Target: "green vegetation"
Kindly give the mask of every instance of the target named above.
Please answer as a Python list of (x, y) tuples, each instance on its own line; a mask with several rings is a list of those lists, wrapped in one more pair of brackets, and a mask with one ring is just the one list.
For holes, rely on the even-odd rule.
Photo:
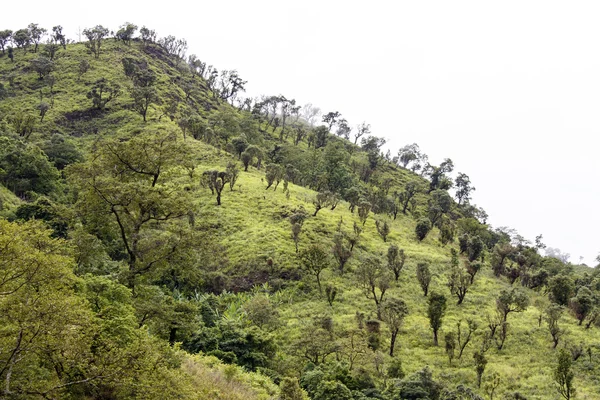
[(7, 398), (353, 399), (474, 399), (573, 398), (599, 397), (600, 270), (568, 263), (558, 250), (542, 256), (541, 234), (534, 245), (510, 229), (489, 227), (485, 211), (469, 202), (474, 187), (464, 172), (453, 179), (454, 163), (450, 158), (435, 166), (415, 143), (404, 147), (394, 156), (381, 153), (385, 141), (373, 135), (366, 121), (353, 128), (339, 111), (324, 113), (319, 126), (320, 109), (282, 96), (243, 97), (245, 82), (235, 70), (220, 71), (193, 55), (186, 57), (187, 42), (171, 36), (160, 38), (152, 29), (125, 22), (113, 35), (102, 25), (84, 29), (85, 43), (69, 43), (58, 25), (50, 32), (34, 24), (16, 31), (0, 30), (0, 218), (0, 397)]

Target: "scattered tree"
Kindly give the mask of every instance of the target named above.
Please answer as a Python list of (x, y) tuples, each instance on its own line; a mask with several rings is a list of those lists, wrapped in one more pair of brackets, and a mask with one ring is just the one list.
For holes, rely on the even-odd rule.
[(427, 235), (431, 229), (432, 228), (431, 221), (427, 218), (420, 218), (417, 222), (415, 229), (415, 232), (418, 239), (420, 241), (424, 240)]
[(432, 278), (431, 273), (429, 269), (429, 264), (422, 262), (417, 264), (416, 273), (417, 278), (425, 296), (427, 296), (430, 283)]
[(396, 339), (405, 317), (409, 312), (407, 305), (403, 300), (395, 298), (389, 298), (381, 305), (381, 318), (389, 327), (391, 336), (390, 339), (390, 348), (389, 352), (390, 356), (394, 357), (394, 350)]
[(560, 328), (559, 323), (561, 317), (563, 312), (563, 307), (559, 305), (555, 304), (551, 304), (546, 310), (546, 323), (547, 321), (549, 331), (552, 337), (554, 350), (558, 345), (560, 338), (564, 335), (564, 330)]
[(324, 249), (317, 245), (312, 245), (307, 249), (302, 251), (299, 256), (304, 271), (309, 274), (315, 276), (320, 293), (322, 293), (320, 277), (322, 271), (330, 266), (329, 256)]
[(575, 396), (575, 389), (573, 385), (574, 373), (571, 369), (572, 363), (572, 357), (566, 349), (560, 349), (557, 358), (557, 365), (554, 370), (553, 376), (559, 393), (565, 400), (569, 400)]
[(435, 346), (438, 346), (438, 332), (442, 325), (443, 319), (447, 306), (446, 301), (446, 297), (441, 294), (436, 293), (432, 293), (427, 300), (428, 304), (428, 309), (427, 314), (429, 319), (430, 325), (433, 331), (433, 341)]
[(98, 59), (100, 54), (100, 49), (103, 41), (109, 34), (109, 30), (101, 25), (98, 25), (92, 28), (83, 29), (83, 33), (89, 41), (85, 43), (86, 46), (96, 59)]
[(405, 253), (403, 249), (399, 249), (397, 245), (393, 244), (388, 248), (387, 255), (388, 267), (393, 273), (396, 281), (398, 281), (401, 272), (405, 263), (406, 257)]
[(384, 241), (385, 242), (387, 242), (387, 236), (389, 235), (390, 231), (390, 227), (387, 221), (383, 221), (377, 220), (375, 222), (377, 231)]
[[(375, 257), (366, 257), (361, 260), (361, 263), (356, 272), (358, 280), (362, 287), (367, 298), (373, 300), (376, 306), (378, 319), (381, 319), (381, 302), (382, 304), (386, 292), (390, 286), (391, 278), (388, 272), (384, 267), (380, 259)], [(379, 289), (379, 295), (377, 292)]]

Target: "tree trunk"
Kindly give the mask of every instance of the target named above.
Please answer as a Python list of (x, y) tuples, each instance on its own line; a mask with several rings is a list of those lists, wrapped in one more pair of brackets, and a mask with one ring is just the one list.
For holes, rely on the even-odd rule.
[(438, 340), (438, 330), (436, 329), (433, 330), (434, 340), (434, 345), (437, 346), (439, 345)]
[(392, 331), (390, 343), (390, 351), (389, 353), (392, 358), (394, 355), (394, 349), (396, 338), (398, 331), (396, 330), (397, 331)]

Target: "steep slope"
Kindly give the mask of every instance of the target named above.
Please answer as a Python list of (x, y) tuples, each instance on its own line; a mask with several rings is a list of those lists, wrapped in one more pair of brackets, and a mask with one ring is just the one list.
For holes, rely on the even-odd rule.
[[(200, 356), (186, 356), (176, 370), (190, 376), (197, 398), (255, 398), (273, 398), (278, 392), (269, 379), (279, 382), (285, 377), (299, 377), (304, 388), (316, 398), (344, 398), (352, 390), (352, 398), (404, 398), (413, 376), (427, 366), (449, 391), (464, 384), (482, 395), (506, 396), (550, 399), (558, 397), (553, 376), (557, 356), (544, 315), (550, 303), (548, 293), (556, 303), (560, 277), (567, 277), (565, 307), (582, 287), (598, 292), (596, 273), (539, 256), (536, 248), (486, 226), (469, 205), (437, 204), (436, 196), (445, 193), (442, 183), (434, 184), (435, 167), (431, 166), (429, 180), (382, 156), (376, 140), (357, 146), (299, 118), (285, 130), (280, 109), (269, 112), (267, 104), (231, 106), (211, 74), (201, 73), (157, 43), (127, 42), (106, 39), (96, 59), (81, 42), (59, 51), (50, 74), (35, 72), (37, 54), (15, 49), (14, 61), (0, 56), (0, 79), (5, 90), (0, 105), (0, 134), (9, 144), (1, 155), (5, 168), (15, 154), (33, 154), (43, 167), (35, 171), (10, 170), (4, 183), (27, 182), (14, 190), (34, 208), (21, 211), (22, 218), (64, 222), (69, 228), (64, 236), (75, 248), (78, 275), (85, 280), (102, 275), (131, 294), (137, 324), (165, 343), (180, 342), (186, 351), (207, 353), (265, 375), (251, 375)], [(578, 397), (591, 399), (599, 396), (597, 378), (600, 366), (595, 354), (600, 336), (593, 323), (581, 325), (567, 309), (559, 321), (561, 335), (558, 347), (572, 352)], [(371, 297), (385, 287), (384, 299), (401, 298), (409, 309), (397, 336), (394, 357), (389, 355), (390, 323), (377, 315), (380, 308)], [(497, 316), (499, 294), (516, 288), (527, 296), (529, 305), (509, 313), (505, 325)], [(304, 270), (301, 255), (317, 244), (327, 255), (319, 291), (315, 277)], [(445, 295), (447, 306), (436, 347), (428, 315), (428, 301), (436, 293)], [(476, 264), (481, 266), (460, 305), (447, 284), (454, 270), (464, 274)], [(450, 360), (446, 348), (460, 320), (463, 340), (469, 319), (477, 328), (459, 361), (457, 348)], [(387, 253), (392, 244), (403, 250), (407, 259), (396, 282), (387, 269)], [(419, 189), (406, 215), (394, 209), (409, 182)], [(432, 277), (427, 297), (417, 279), (419, 265), (427, 264)], [(416, 237), (416, 226), (422, 219), (438, 221), (422, 241)], [(485, 354), (483, 381), (479, 389), (474, 354)], [(22, 202), (13, 194), (0, 192), (7, 209), (15, 209)], [(139, 94), (152, 89), (145, 117)], [(469, 262), (468, 258), (477, 239), (486, 247)], [(303, 222), (298, 232), (298, 253), (291, 231), (299, 217)], [(335, 257), (336, 248), (349, 259), (342, 269)], [(40, 194), (61, 205), (49, 212)], [(502, 245), (508, 248), (505, 264), (496, 262)], [(227, 182), (235, 168), (241, 170), (234, 185)], [(127, 204), (107, 201), (126, 193)], [(385, 222), (390, 229), (385, 241), (379, 231)], [(390, 372), (400, 359), (404, 374)], [(119, 217), (131, 218), (131, 224), (122, 223)], [(453, 249), (459, 263), (452, 267)], [(321, 195), (323, 206), (314, 216)], [(496, 328), (494, 338), (485, 337)], [(442, 172), (435, 179), (448, 179)], [(142, 264), (144, 257), (156, 259)], [(304, 137), (294, 144), (296, 134)]]

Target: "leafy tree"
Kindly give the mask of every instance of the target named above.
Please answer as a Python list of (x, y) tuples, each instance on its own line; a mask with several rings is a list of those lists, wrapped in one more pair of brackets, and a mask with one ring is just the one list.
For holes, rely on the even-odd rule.
[(307, 249), (302, 251), (299, 256), (302, 264), (303, 270), (307, 273), (315, 276), (320, 294), (322, 291), (320, 278), (321, 272), (330, 266), (330, 261), (329, 256), (323, 248), (317, 245), (312, 245)]
[(470, 178), (466, 174), (462, 173), (458, 173), (455, 183), (456, 191), (455, 195), (458, 201), (459, 207), (461, 204), (468, 203), (471, 197), (471, 193), (477, 189), (471, 186)]
[(121, 92), (118, 84), (112, 83), (108, 81), (103, 77), (95, 82), (91, 90), (86, 94), (87, 98), (92, 100), (93, 107), (99, 110), (103, 110), (109, 102), (119, 96)]
[(421, 262), (417, 264), (416, 273), (417, 279), (422, 289), (425, 297), (427, 296), (429, 287), (431, 280), (432, 276), (429, 267), (428, 263)]
[(313, 133), (315, 138), (314, 141), (314, 145), (315, 149), (318, 149), (326, 146), (327, 142), (327, 139), (329, 132), (325, 126), (320, 126), (313, 129)]
[(242, 155), (249, 145), (246, 139), (245, 135), (242, 134), (241, 136), (233, 138), (231, 142), (232, 145), (238, 155), (238, 159), (241, 159)]
[(210, 188), (212, 194), (216, 194), (217, 205), (220, 206), (221, 204), (221, 195), (223, 190), (227, 184), (230, 180), (230, 175), (225, 171), (212, 170), (208, 170), (203, 173), (201, 181), (202, 186)]
[(360, 220), (363, 226), (365, 225), (367, 219), (372, 207), (371, 203), (365, 200), (361, 200), (358, 206), (358, 212)]
[(479, 389), (481, 386), (482, 377), (486, 367), (488, 361), (482, 351), (477, 351), (473, 354), (473, 358), (475, 363), (475, 369), (477, 376), (477, 385)]
[(329, 191), (324, 191), (317, 193), (313, 199), (313, 204), (315, 207), (315, 211), (312, 216), (316, 216), (321, 209), (332, 206), (331, 207), (335, 208), (335, 204), (337, 204), (337, 196), (333, 193)]
[(133, 38), (133, 36), (137, 30), (138, 27), (134, 24), (127, 22), (125, 24), (121, 25), (120, 29), (116, 32), (115, 37), (120, 40), (122, 40), (125, 44), (130, 45), (130, 43)]
[(388, 298), (381, 306), (381, 318), (388, 326), (390, 330), (390, 348), (389, 352), (390, 356), (394, 357), (394, 350), (396, 339), (405, 317), (409, 312), (407, 305), (403, 300), (396, 298)]
[(41, 81), (44, 77), (51, 73), (55, 68), (54, 63), (50, 58), (43, 56), (30, 60), (31, 68), (37, 72)]
[(362, 287), (367, 298), (372, 299), (375, 303), (377, 310), (378, 319), (381, 319), (381, 304), (383, 301), (386, 291), (389, 289), (391, 280), (388, 272), (382, 264), (381, 260), (375, 257), (366, 257), (363, 258), (356, 272), (359, 283)]
[(506, 289), (501, 290), (499, 295), (496, 300), (496, 307), (502, 319), (502, 322), (506, 322), (508, 314), (512, 312), (522, 312), (526, 310), (529, 304), (529, 299), (525, 293), (515, 288), (511, 288), (510, 290)]
[(50, 109), (50, 105), (49, 104), (45, 102), (42, 102), (38, 104), (37, 108), (39, 111), (40, 118), (40, 122), (43, 122), (44, 117), (49, 109)]
[(52, 32), (51, 39), (54, 44), (60, 45), (62, 46), (65, 51), (67, 42), (66, 36), (63, 33), (63, 27), (59, 25), (52, 28)]
[(134, 101), (133, 106), (134, 110), (138, 112), (143, 118), (143, 121), (146, 122), (146, 118), (148, 110), (151, 104), (155, 103), (159, 100), (158, 93), (155, 87), (151, 86), (134, 86), (131, 91), (131, 95)]
[(268, 190), (275, 182), (274, 190), (276, 190), (280, 182), (284, 177), (284, 170), (282, 166), (277, 164), (272, 163), (266, 166), (266, 170), (265, 177), (267, 181), (267, 186), (265, 190)]
[(45, 28), (41, 28), (36, 24), (32, 23), (27, 26), (29, 27), (28, 28), (29, 36), (33, 42), (35, 46), (34, 49), (34, 53), (37, 53), (38, 47), (42, 39), (42, 37), (46, 35), (47, 31)]
[(284, 377), (280, 383), (280, 400), (308, 400), (308, 395), (304, 390), (300, 388), (297, 378), (288, 377)]
[(12, 139), (8, 137), (0, 137), (0, 170), (3, 172), (0, 175), (0, 180), (8, 189), (13, 191), (16, 195), (24, 197), (30, 191), (42, 194), (50, 194), (56, 187), (59, 175), (57, 171), (40, 148), (32, 144), (26, 143), (18, 139)]
[(145, 26), (141, 26), (143, 27), (140, 30), (140, 36), (145, 47), (146, 47), (150, 44), (156, 42), (156, 38), (157, 36), (155, 31), (150, 29)]
[(18, 48), (22, 48), (26, 53), (27, 49), (31, 43), (32, 40), (29, 31), (26, 29), (21, 29), (16, 31), (15, 31), (12, 37), (13, 44), (14, 43), (17, 47)]
[(84, 59), (82, 60), (79, 63), (78, 76), (79, 81), (83, 75), (90, 69), (90, 65), (88, 60)]
[(427, 313), (433, 333), (434, 337), (434, 345), (438, 347), (438, 332), (442, 325), (443, 317), (445, 313), (447, 306), (446, 301), (446, 297), (441, 294), (436, 293), (432, 293), (428, 299), (428, 309)]
[(322, 122), (323, 122), (329, 125), (327, 129), (330, 133), (332, 131), (332, 127), (336, 124), (341, 115), (339, 112), (335, 111), (336, 112), (330, 112), (326, 114), (322, 117)]
[(64, 169), (68, 165), (80, 161), (83, 159), (82, 155), (75, 144), (72, 140), (60, 134), (53, 134), (50, 139), (40, 146), (44, 152), (57, 169), (60, 170)]
[(569, 400), (575, 396), (575, 388), (573, 384), (574, 373), (571, 369), (572, 365), (572, 361), (571, 356), (568, 351), (564, 349), (560, 349), (557, 358), (557, 365), (553, 371), (553, 375), (559, 394), (567, 400)]
[(579, 325), (582, 325), (583, 321), (590, 316), (594, 317), (594, 311), (598, 302), (594, 295), (590, 289), (584, 286), (579, 288), (576, 296), (570, 299), (569, 306), (575, 316), (579, 322)]
[(431, 221), (427, 218), (420, 218), (417, 222), (415, 229), (415, 232), (419, 241), (423, 241), (431, 229), (432, 228)]
[(0, 49), (2, 50), (2, 54), (4, 55), (6, 46), (9, 44), (12, 38), (12, 34), (13, 34), (12, 30), (1, 30), (0, 33)]
[(427, 366), (425, 368), (404, 379), (392, 387), (391, 392), (393, 399), (403, 399), (416, 400), (425, 399), (438, 400), (440, 397), (443, 387), (444, 386), (433, 379), (431, 370)]
[(403, 249), (399, 249), (397, 245), (393, 244), (388, 248), (387, 255), (388, 267), (393, 273), (396, 281), (398, 281), (401, 272), (406, 261), (406, 257), (405, 253)]
[(377, 220), (375, 221), (377, 230), (379, 234), (386, 243), (387, 241), (387, 237), (389, 234), (391, 229), (387, 221), (380, 222), (382, 221), (378, 220)]
[(85, 43), (86, 46), (94, 56), (97, 60), (99, 58), (101, 46), (103, 41), (109, 34), (109, 30), (101, 25), (98, 25), (92, 28), (87, 28), (83, 30), (83, 33), (89, 41)]
[(553, 340), (553, 348), (556, 348), (558, 344), (560, 339), (564, 334), (564, 330), (559, 327), (559, 321), (562, 315), (563, 311), (563, 307), (559, 305), (555, 304), (551, 304), (545, 311), (546, 317), (546, 321), (548, 325), (548, 328)]
[(560, 305), (567, 306), (570, 298), (572, 297), (575, 290), (575, 285), (571, 277), (567, 275), (558, 275), (550, 279), (548, 283), (549, 292), (549, 296), (552, 301)]
[(466, 272), (469, 274), (470, 278), (470, 283), (473, 284), (475, 276), (482, 268), (483, 267), (482, 263), (474, 261), (475, 262), (466, 262), (465, 265)]
[(403, 192), (398, 195), (398, 199), (402, 207), (402, 213), (407, 215), (407, 210), (409, 206), (415, 197), (416, 194), (419, 193), (419, 187), (417, 183), (413, 181), (411, 181), (406, 184)]
[(467, 248), (468, 258), (471, 263), (476, 260), (480, 257), (485, 245), (483, 241), (477, 236), (469, 239), (467, 244)]
[(448, 286), (452, 295), (454, 295), (458, 298), (457, 305), (461, 305), (471, 285), (471, 279), (468, 273), (462, 268), (456, 265), (451, 268), (448, 278)]
[(432, 226), (435, 226), (439, 222), (443, 215), (447, 214), (450, 210), (452, 205), (452, 200), (450, 196), (447, 191), (443, 190), (435, 190), (431, 192), (431, 197), (428, 202), (428, 213), (430, 221)]
[(160, 126), (152, 130), (147, 130), (124, 141), (106, 140), (99, 143), (87, 162), (67, 167), (67, 174), (79, 193), (79, 206), (90, 220), (102, 225), (110, 223), (106, 215), (111, 216), (126, 255), (128, 267), (127, 285), (134, 289), (137, 278), (167, 266), (177, 256), (194, 249), (192, 237), (188, 227), (187, 217), (192, 205), (189, 193), (182, 187), (173, 187), (166, 180), (177, 176), (175, 166), (179, 164), (181, 155), (186, 153), (186, 145), (177, 133), (169, 127)]
[(338, 263), (338, 267), (340, 274), (343, 274), (346, 263), (347, 263), (352, 255), (352, 249), (347, 245), (348, 239), (342, 232), (338, 232), (334, 234), (333, 241), (333, 254), (335, 258)]

